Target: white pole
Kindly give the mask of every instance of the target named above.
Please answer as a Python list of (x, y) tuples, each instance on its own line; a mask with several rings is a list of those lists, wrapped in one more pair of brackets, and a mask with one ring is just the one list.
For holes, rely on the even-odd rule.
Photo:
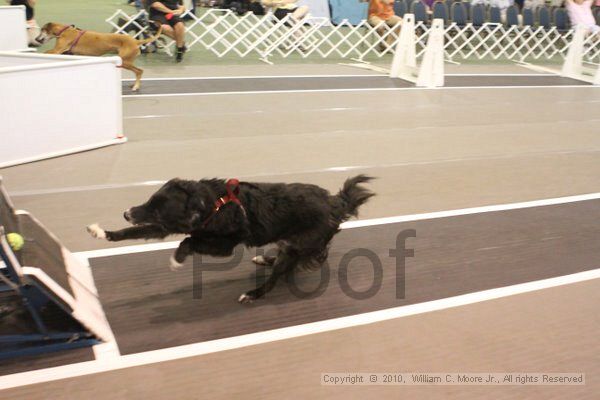
[(418, 75), (416, 85), (420, 87), (439, 87), (444, 86), (444, 23), (443, 19), (434, 19), (430, 31), (423, 59), (420, 66)]
[(390, 78), (399, 78), (412, 75), (416, 70), (415, 30), (414, 18), (414, 14), (405, 14), (401, 26), (400, 37), (396, 47), (390, 72)]
[(576, 79), (580, 79), (582, 72), (583, 49), (585, 36), (587, 29), (582, 25), (576, 26), (574, 36), (572, 40), (561, 71), (562, 76)]

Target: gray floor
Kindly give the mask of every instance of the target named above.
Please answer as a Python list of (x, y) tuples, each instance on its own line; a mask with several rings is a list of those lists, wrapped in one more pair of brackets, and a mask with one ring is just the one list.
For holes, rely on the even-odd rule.
[[(196, 399), (239, 399), (251, 397), (266, 399), (310, 398), (315, 399), (443, 399), (559, 399), (571, 398), (581, 400), (596, 399), (600, 388), (598, 376), (598, 356), (600, 349), (596, 334), (598, 330), (597, 305), (600, 300), (600, 281), (594, 280), (420, 315), (265, 344), (161, 363), (10, 389), (0, 393), (7, 399), (77, 399), (90, 397), (113, 400)], [(441, 372), (536, 372), (584, 372), (587, 384), (580, 386), (322, 386), (319, 379), (323, 372)]]
[(127, 144), (1, 170), (16, 206), (32, 211), (73, 250), (86, 250), (108, 245), (82, 235), (87, 224), (97, 221), (108, 227), (120, 226), (123, 210), (144, 200), (157, 186), (135, 184), (166, 180), (176, 176), (191, 178), (216, 176), (269, 181), (308, 181), (336, 191), (348, 175), (364, 172), (380, 177), (373, 186), (379, 195), (362, 210), (361, 219), (595, 192), (600, 186), (600, 138), (597, 134), (596, 102), (600, 101), (600, 92), (594, 88), (525, 88), (512, 90), (483, 88), (425, 91), (268, 94), (145, 98), (129, 98), (124, 101), (125, 132), (130, 139)]

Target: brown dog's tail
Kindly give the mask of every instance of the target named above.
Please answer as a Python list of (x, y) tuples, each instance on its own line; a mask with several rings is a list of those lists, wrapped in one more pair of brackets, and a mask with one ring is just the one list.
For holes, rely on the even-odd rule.
[(138, 40), (137, 42), (138, 46), (145, 45), (154, 41), (158, 39), (162, 32), (162, 25), (160, 25), (156, 34), (153, 36), (149, 38), (142, 40)]

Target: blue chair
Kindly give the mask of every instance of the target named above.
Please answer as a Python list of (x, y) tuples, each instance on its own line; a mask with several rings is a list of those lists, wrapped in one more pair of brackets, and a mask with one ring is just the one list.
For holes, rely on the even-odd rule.
[(452, 6), (452, 3), (456, 0), (444, 0), (447, 10), (451, 10)]
[(502, 22), (501, 19), (501, 13), (500, 9), (496, 7), (491, 7), (489, 13), (489, 19), (491, 23), (494, 23), (499, 24)]
[(541, 25), (544, 29), (548, 30), (551, 29), (551, 22), (550, 11), (546, 6), (542, 6), (538, 8), (538, 21), (540, 27)]
[(432, 7), (432, 11), (433, 11), (432, 15), (434, 19), (436, 18), (443, 19), (444, 23), (444, 25), (447, 25), (449, 17), (448, 9), (445, 3), (440, 1), (436, 1), (433, 5)]
[(558, 31), (561, 32), (567, 31), (569, 29), (568, 25), (568, 18), (565, 9), (561, 8), (558, 8), (554, 10), (554, 23)]
[(403, 17), (407, 10), (406, 5), (404, 2), (405, 1), (395, 1), (394, 4), (394, 13), (398, 16)]
[(535, 23), (533, 10), (531, 8), (527, 8), (522, 11), (523, 19), (523, 25), (533, 27)]
[(365, 3), (357, 1), (339, 0), (329, 0), (329, 3), (331, 15), (331, 22), (335, 25), (337, 25), (345, 19), (347, 19), (351, 25), (358, 25), (363, 20), (367, 18), (369, 3)]
[(468, 16), (466, 8), (463, 2), (453, 2), (451, 10), (451, 18), (453, 22), (457, 25), (461, 27), (465, 26), (468, 22)]
[(428, 22), (428, 16), (426, 12), (426, 7), (424, 3), (420, 1), (414, 1), (412, 5), (412, 13), (414, 14), (415, 18), (415, 23), (421, 22), (426, 23)]
[(465, 8), (467, 12), (467, 15), (470, 15), (471, 7), (471, 2), (467, 0), (468, 1), (461, 1), (461, 2)]
[(519, 24), (519, 10), (517, 6), (513, 5), (512, 5), (507, 8), (506, 13), (506, 22), (507, 26), (518, 26)]
[(554, 16), (555, 16), (554, 12), (557, 8), (561, 8), (559, 7), (553, 6), (549, 6), (549, 10), (551, 19), (551, 23), (554, 24)]
[(471, 17), (472, 25), (477, 28), (483, 26), (486, 21), (486, 6), (480, 3), (471, 7)]

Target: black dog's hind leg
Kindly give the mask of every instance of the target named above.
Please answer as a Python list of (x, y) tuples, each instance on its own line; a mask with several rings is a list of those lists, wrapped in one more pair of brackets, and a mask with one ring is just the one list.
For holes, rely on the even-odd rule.
[(181, 242), (170, 260), (170, 268), (173, 270), (177, 270), (182, 266), (186, 258), (193, 253), (205, 254), (220, 257), (226, 257), (232, 254), (234, 247), (241, 241), (236, 237), (232, 237), (225, 236), (221, 237), (188, 237)]
[(298, 261), (297, 257), (288, 251), (282, 250), (277, 257), (273, 265), (273, 269), (271, 274), (265, 283), (256, 289), (249, 291), (241, 295), (237, 300), (241, 303), (249, 303), (256, 299), (260, 298), (273, 289), (279, 278), (291, 271), (296, 265)]
[(130, 239), (162, 239), (170, 234), (159, 226), (155, 225), (139, 225), (130, 227), (116, 231), (105, 231), (96, 224), (92, 224), (87, 227), (87, 231), (94, 237), (100, 239), (106, 239), (109, 241), (120, 241)]
[(276, 256), (263, 255), (259, 255), (252, 258), (252, 262), (258, 265), (267, 266), (273, 266), (277, 258)]
[(284, 242), (278, 242), (277, 247), (268, 249), (264, 254), (258, 255), (252, 258), (252, 262), (258, 265), (265, 266), (273, 266), (277, 258), (281, 251), (281, 249), (287, 246)]

